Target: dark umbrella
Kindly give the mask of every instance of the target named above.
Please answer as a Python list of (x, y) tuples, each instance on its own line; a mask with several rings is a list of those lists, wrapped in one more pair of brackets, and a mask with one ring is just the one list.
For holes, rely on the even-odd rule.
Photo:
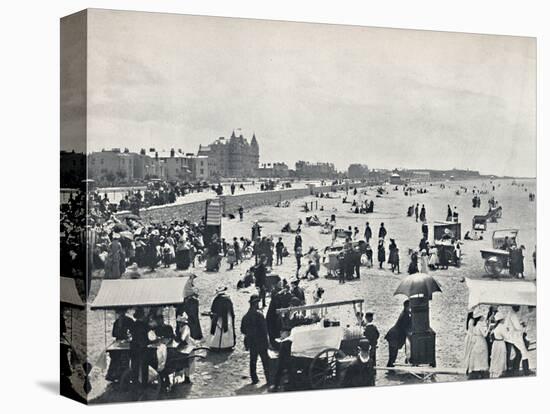
[(121, 223), (116, 223), (113, 227), (113, 231), (118, 232), (126, 231), (130, 231), (131, 230), (130, 227), (125, 224)]
[(422, 295), (431, 300), (433, 292), (441, 292), (441, 289), (437, 281), (430, 275), (423, 273), (415, 273), (404, 278), (399, 285), (394, 293), (394, 295), (402, 294), (408, 297), (419, 295)]

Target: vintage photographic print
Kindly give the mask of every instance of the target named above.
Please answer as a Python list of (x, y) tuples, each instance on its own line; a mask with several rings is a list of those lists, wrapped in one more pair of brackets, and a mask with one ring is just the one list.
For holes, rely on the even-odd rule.
[(61, 143), (60, 152), (61, 394), (88, 403), (198, 398), (530, 376), (536, 374), (536, 38), (92, 9), (61, 18)]

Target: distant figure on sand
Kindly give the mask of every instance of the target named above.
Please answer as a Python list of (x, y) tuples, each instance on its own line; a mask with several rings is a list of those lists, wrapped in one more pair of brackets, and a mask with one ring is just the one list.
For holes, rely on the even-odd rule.
[(379, 268), (382, 269), (383, 269), (383, 263), (385, 262), (386, 258), (384, 243), (384, 242), (381, 238), (378, 243), (378, 256)]

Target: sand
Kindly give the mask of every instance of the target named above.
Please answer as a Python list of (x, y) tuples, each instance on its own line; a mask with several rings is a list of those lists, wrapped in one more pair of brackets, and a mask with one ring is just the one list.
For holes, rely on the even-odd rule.
[[(462, 267), (430, 272), (440, 284), (443, 292), (435, 294), (430, 306), (431, 325), (436, 334), (436, 358), (438, 367), (459, 368), (462, 364), (467, 306), (467, 290), (463, 277), (487, 278), (479, 249), (491, 247), (491, 233), (497, 229), (518, 228), (518, 242), (526, 247), (525, 270), (528, 279), (536, 278), (531, 258), (536, 242), (536, 203), (528, 201), (528, 193), (536, 191), (535, 180), (518, 180), (517, 183), (525, 186), (512, 185), (512, 180), (495, 180), (495, 192), (489, 181), (447, 182), (445, 189), (440, 189), (438, 183), (422, 185), (429, 193), (405, 196), (402, 191), (393, 191), (393, 186), (386, 186), (388, 194), (376, 199), (374, 189), (369, 189), (367, 199), (374, 199), (374, 213), (366, 215), (349, 213), (350, 204), (342, 204), (341, 199), (320, 199), (309, 197), (292, 202), (289, 208), (262, 207), (246, 212), (244, 221), (223, 219), (222, 235), (227, 240), (242, 236), (249, 237), (252, 222), (257, 219), (263, 227), (263, 234), (281, 237), (291, 251), (294, 235), (280, 232), (283, 224), (290, 221), (295, 228), (299, 217), (305, 222), (306, 213), (301, 212), (301, 207), (305, 201), (317, 200), (326, 210), (313, 212), (324, 222), (336, 208), (337, 227), (358, 226), (362, 235), (367, 220), (376, 236), (381, 221), (385, 223), (388, 233), (386, 240), (393, 237), (400, 249), (401, 274), (393, 274), (388, 270), (361, 268), (361, 279), (340, 285), (334, 280), (325, 279), (326, 269), (322, 267), (320, 280), (302, 283), (308, 298), (317, 286), (324, 287), (326, 302), (356, 298), (366, 299), (366, 309), (375, 312), (375, 322), (383, 337), (398, 317), (404, 296), (392, 296), (398, 284), (405, 277), (409, 261), (407, 253), (409, 248), (417, 248), (421, 235), (420, 223), (406, 216), (407, 206), (418, 203), (425, 205), (432, 239), (432, 222), (445, 219), (448, 204), (458, 208), (463, 235), (471, 226), (472, 215), (485, 213), (488, 208), (487, 199), (493, 195), (503, 208), (503, 216), (498, 224), (490, 224), (483, 241), (464, 241)], [(163, 398), (181, 398), (214, 397), (267, 392), (267, 388), (261, 384), (255, 386), (249, 385), (248, 370), (248, 353), (244, 351), (242, 337), (238, 335), (237, 348), (230, 354), (209, 354), (205, 361), (197, 363), (192, 386), (177, 386)], [(106, 345), (111, 342), (110, 333), (114, 316), (111, 312), (93, 311), (88, 318), (89, 359), (94, 366), (91, 377), (93, 387), (90, 397), (96, 402), (132, 401), (136, 396), (121, 393), (104, 381), (105, 371), (97, 361)], [(224, 259), (220, 273), (207, 273), (200, 269), (196, 269), (201, 311), (209, 310), (215, 286), (226, 283), (235, 306), (237, 328), (248, 306), (247, 299), (254, 289), (236, 291), (236, 284), (253, 261), (246, 262), (229, 271)], [(321, 249), (330, 244), (331, 236), (320, 234), (319, 227), (303, 226), (304, 251), (311, 245)], [(420, 382), (410, 375), (387, 375), (383, 372), (377, 372), (377, 386)], [(282, 266), (276, 266), (273, 272), (289, 279), (295, 272), (294, 257), (288, 257)], [(160, 269), (153, 273), (145, 273), (143, 277), (181, 277), (186, 272), (176, 272), (174, 265), (169, 269)], [(471, 191), (474, 186), (490, 193), (482, 196), (482, 208), (472, 209)], [(341, 319), (343, 324), (353, 321), (351, 309), (343, 307), (331, 310), (331, 315)], [(378, 365), (385, 365), (387, 358), (387, 343), (381, 338), (378, 350)], [(465, 376), (437, 374), (431, 381), (437, 382), (463, 380)], [(536, 336), (534, 312), (531, 316), (529, 337), (533, 340)], [(201, 321), (204, 333), (209, 330), (209, 318), (203, 317)], [(468, 187), (468, 193), (454, 194), (461, 186)], [(92, 291), (97, 291), (100, 281), (94, 279)], [(157, 399), (157, 394), (146, 395), (140, 399)], [(534, 353), (530, 357), (532, 367), (537, 363)], [(403, 363), (404, 356), (402, 351), (397, 362)], [(354, 199), (351, 191), (347, 198)]]

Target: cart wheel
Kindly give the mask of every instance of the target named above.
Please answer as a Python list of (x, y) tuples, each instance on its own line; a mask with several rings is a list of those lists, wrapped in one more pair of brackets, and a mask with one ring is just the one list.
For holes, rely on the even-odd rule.
[(500, 260), (492, 261), (487, 260), (485, 263), (485, 269), (488, 273), (494, 277), (498, 277), (502, 272), (504, 267), (501, 261)]
[(337, 379), (337, 370), (338, 360), (345, 358), (346, 356), (341, 350), (334, 348), (327, 348), (316, 355), (310, 365), (309, 370), (309, 377), (311, 388), (316, 389), (323, 388), (329, 382)]

